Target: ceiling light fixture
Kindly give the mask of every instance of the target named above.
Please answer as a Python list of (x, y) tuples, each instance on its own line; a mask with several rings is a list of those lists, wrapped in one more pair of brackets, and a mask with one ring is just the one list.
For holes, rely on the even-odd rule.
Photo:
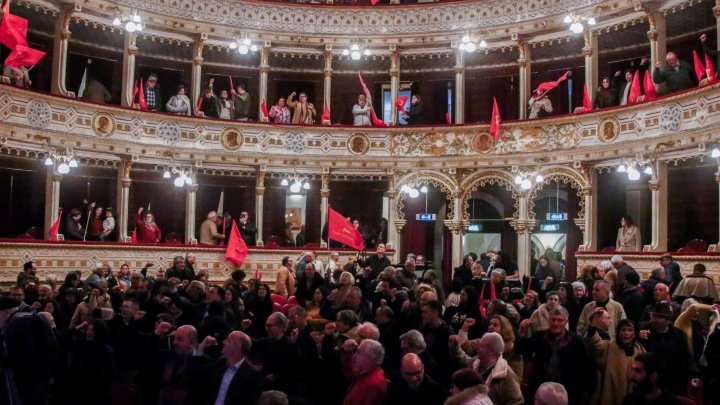
[(43, 163), (47, 166), (57, 165), (57, 172), (61, 174), (65, 174), (69, 173), (70, 169), (79, 167), (78, 161), (72, 148), (68, 147), (61, 151), (47, 147), (47, 151), (48, 155)]
[(142, 19), (137, 10), (133, 10), (129, 13), (121, 13), (118, 8), (116, 15), (112, 22), (113, 26), (120, 26), (124, 25), (125, 30), (130, 33), (142, 31), (143, 27)]

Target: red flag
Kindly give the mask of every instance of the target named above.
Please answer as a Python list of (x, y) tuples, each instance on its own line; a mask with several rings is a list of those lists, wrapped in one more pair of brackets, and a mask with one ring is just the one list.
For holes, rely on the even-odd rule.
[(235, 221), (232, 221), (232, 228), (226, 252), (226, 260), (231, 262), (239, 266), (243, 264), (246, 258), (248, 253), (248, 249), (240, 234)]
[(644, 101), (649, 101), (654, 100), (657, 96), (654, 84), (649, 71), (645, 71), (644, 78), (644, 83), (645, 97)]
[(263, 114), (265, 119), (268, 119), (269, 115), (267, 108), (266, 101), (267, 100), (263, 99), (261, 105), (261, 110)]
[(706, 71), (695, 50), (693, 50), (694, 67), (698, 78), (698, 81), (702, 81), (706, 74)]
[(138, 228), (134, 229), (131, 238), (131, 243), (135, 244), (138, 243), (137, 234), (137, 229)]
[(138, 85), (137, 80), (135, 80), (134, 87), (133, 95), (132, 99), (133, 103), (139, 91), (139, 89)]
[(587, 84), (583, 87), (584, 92), (583, 93), (583, 106), (586, 111), (591, 111), (592, 109), (592, 103), (589, 96)]
[(497, 299), (495, 287), (492, 278), (490, 278), (490, 299), (493, 300)]
[(363, 250), (364, 248), (362, 235), (353, 226), (351, 222), (340, 214), (331, 208), (329, 208), (328, 221), (328, 238), (349, 246), (357, 250)]
[(451, 125), (452, 124), (451, 119), (449, 112), (446, 112), (445, 116), (446, 118), (447, 125)]
[(379, 119), (376, 115), (373, 109), (371, 112), (372, 125), (378, 127), (387, 127), (387, 125), (384, 121)]
[(375, 5), (380, 1), (378, 0), (371, 0), (371, 4), (374, 6)]
[[(61, 208), (57, 219), (51, 227), (49, 231), (50, 239), (51, 241), (57, 240), (57, 236), (59, 231), (60, 221), (61, 223), (62, 214), (63, 210)], [(9, 2), (11, 0), (8, 0), (8, 4)]]
[[(223, 216), (223, 222), (222, 229), (223, 235), (226, 230), (226, 218), (227, 217)], [(219, 246), (224, 246), (224, 238), (219, 241)]]
[(330, 117), (330, 112), (327, 103), (327, 101), (325, 101), (324, 104), (324, 108), (323, 113), (321, 117), (321, 125), (325, 125), (326, 120), (327, 121), (329, 122), (331, 118)]
[(530, 291), (530, 288), (532, 284), (532, 276), (529, 277), (529, 278), (526, 294)]
[(10, 14), (9, 6), (11, 0), (7, 0), (2, 9), (4, 14), (0, 26), (0, 42), (12, 50), (18, 45), (28, 46), (26, 38), (28, 25), (28, 20), (18, 16)]
[(14, 67), (25, 66), (27, 67), (36, 65), (47, 53), (33, 49), (21, 44), (17, 44), (13, 50), (8, 56), (5, 61), (5, 65), (10, 65)]
[(490, 130), (491, 135), (494, 139), (499, 140), (500, 136), (500, 125), (501, 119), (499, 111), (495, 97), (493, 97), (493, 107), (491, 119)]
[(231, 91), (231, 97), (234, 102), (234, 97), (236, 89), (235, 88), (233, 85), (232, 76), (229, 76), (230, 85)]
[(203, 101), (204, 96), (201, 96), (198, 102), (198, 103), (196, 111), (196, 116), (199, 116), (201, 111), (201, 108)]
[(639, 73), (640, 72), (636, 71), (634, 76), (628, 96), (627, 104), (632, 104), (638, 102), (638, 99), (641, 95), (641, 87), (640, 82)]
[(560, 82), (564, 81), (567, 77), (571, 71), (567, 71), (566, 73), (557, 80), (556, 81), (548, 82), (541, 83), (535, 91), (536, 93), (538, 90), (546, 92), (558, 86)]
[(397, 107), (398, 111), (404, 111), (404, 108), (406, 103), (408, 99), (408, 96), (401, 96), (396, 99), (395, 104)]
[(148, 108), (145, 96), (143, 83), (143, 79), (141, 77), (140, 84), (139, 95), (139, 99), (140, 109), (143, 110), (147, 110)]
[(707, 54), (705, 54), (705, 65), (707, 76), (710, 82), (712, 83), (717, 81), (716, 77), (715, 76), (715, 72), (711, 57)]

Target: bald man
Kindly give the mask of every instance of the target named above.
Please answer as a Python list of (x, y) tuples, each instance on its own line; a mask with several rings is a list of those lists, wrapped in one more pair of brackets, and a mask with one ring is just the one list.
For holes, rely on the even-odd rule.
[(698, 79), (693, 67), (687, 61), (679, 60), (674, 52), (668, 52), (666, 58), (667, 65), (663, 66), (662, 62), (657, 61), (652, 77), (654, 83), (657, 84), (665, 83), (668, 89), (668, 93), (672, 93), (687, 90), (698, 86)]
[(408, 353), (403, 357), (400, 368), (402, 379), (394, 381), (389, 385), (385, 403), (396, 405), (425, 405), (442, 404), (448, 396), (448, 391), (438, 382), (425, 374), (425, 369), (423, 363), (418, 355), (413, 353)]
[(233, 331), (225, 340), (222, 352), (223, 357), (206, 367), (202, 375), (196, 381), (186, 403), (205, 405), (252, 405), (256, 404), (263, 389), (263, 380), (261, 372), (254, 366), (245, 360), (252, 346), (252, 342), (249, 336), (239, 331)]
[(665, 284), (659, 283), (655, 285), (654, 292), (654, 301), (645, 307), (643, 314), (640, 320), (640, 325), (650, 321), (651, 316), (650, 314), (655, 304), (664, 301), (669, 303), (673, 311), (672, 322), (674, 322), (681, 313), (681, 306), (676, 302), (671, 300), (669, 287)]

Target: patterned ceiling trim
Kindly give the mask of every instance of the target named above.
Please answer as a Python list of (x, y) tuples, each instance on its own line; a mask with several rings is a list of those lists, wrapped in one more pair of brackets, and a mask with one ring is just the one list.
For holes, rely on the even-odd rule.
[(596, 31), (600, 35), (603, 31), (606, 33), (610, 33), (610, 31), (617, 31), (622, 28), (626, 28), (629, 26), (634, 26), (637, 24), (645, 23), (647, 19), (646, 15), (641, 17), (635, 18), (631, 20), (617, 23), (610, 26), (604, 27)]
[(113, 33), (117, 33), (124, 36), (124, 29), (111, 25), (100, 22), (87, 19), (81, 16), (74, 15), (71, 17), (71, 21), (77, 24), (81, 24), (87, 27), (91, 27), (97, 29), (101, 29), (105, 31), (109, 31)]
[(660, 8), (666, 17), (669, 12), (675, 13), (678, 10), (683, 10), (686, 6), (691, 7), (695, 4), (702, 2), (704, 0), (688, 0), (686, 1), (672, 2), (660, 7)]
[(502, 2), (494, 1), (482, 1), (413, 6), (366, 8), (333, 8), (283, 4), (226, 0), (116, 0), (109, 2), (122, 6), (155, 12), (167, 16), (227, 25), (240, 29), (291, 31), (301, 34), (355, 34), (359, 33), (387, 35), (438, 32), (469, 29), (515, 23), (560, 14), (583, 7), (604, 5), (620, 7), (627, 7), (627, 2), (587, 0), (519, 0)]

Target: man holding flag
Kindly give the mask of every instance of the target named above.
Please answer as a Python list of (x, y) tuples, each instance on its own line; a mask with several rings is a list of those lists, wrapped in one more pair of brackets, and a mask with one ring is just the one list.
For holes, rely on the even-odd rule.
[(362, 94), (358, 96), (358, 102), (354, 106), (352, 111), (354, 118), (353, 126), (372, 126), (371, 116), (371, 112), (373, 108), (370, 103), (366, 103), (366, 96)]

